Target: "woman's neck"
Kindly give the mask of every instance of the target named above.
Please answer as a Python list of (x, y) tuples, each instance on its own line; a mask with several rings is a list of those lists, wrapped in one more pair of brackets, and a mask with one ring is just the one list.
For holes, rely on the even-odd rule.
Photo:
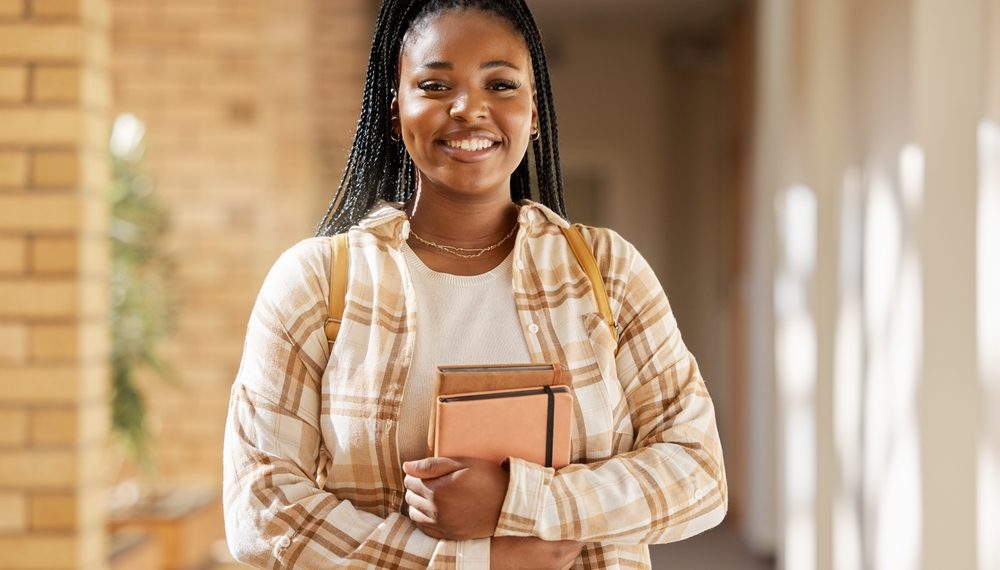
[[(513, 248), (515, 236), (505, 239), (517, 222), (518, 208), (509, 198), (509, 194), (487, 197), (454, 196), (436, 192), (418, 192), (406, 203), (405, 210), (410, 219), (411, 235), (407, 243), (423, 262), (434, 271), (459, 275), (474, 275), (487, 272), (504, 260)], [(425, 243), (425, 241), (444, 246), (478, 249), (500, 244), (495, 248), (473, 258), (463, 258)], [(422, 240), (414, 238), (413, 233), (419, 235)]]
[(518, 209), (509, 198), (509, 194), (485, 197), (474, 197), (450, 195), (434, 192), (419, 192), (406, 203), (405, 210), (409, 217), (411, 228), (423, 238), (444, 245), (468, 248), (486, 247), (495, 243), (508, 234), (516, 222)]

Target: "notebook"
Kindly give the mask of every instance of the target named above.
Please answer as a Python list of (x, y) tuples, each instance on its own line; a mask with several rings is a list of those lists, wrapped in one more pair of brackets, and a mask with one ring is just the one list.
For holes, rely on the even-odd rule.
[(507, 364), (499, 365), (439, 366), (437, 370), (435, 396), (432, 408), (428, 442), (432, 455), (448, 457), (476, 457), (501, 463), (509, 457), (516, 457), (545, 466), (558, 469), (570, 463), (573, 398), (569, 374), (556, 364)]

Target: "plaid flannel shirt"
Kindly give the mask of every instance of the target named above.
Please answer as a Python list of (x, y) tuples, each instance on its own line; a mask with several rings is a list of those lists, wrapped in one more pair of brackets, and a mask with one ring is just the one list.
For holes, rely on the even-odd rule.
[[(349, 232), (350, 265), (345, 317), (330, 355), (324, 329), (328, 302), (329, 237), (304, 238), (281, 255), (267, 275), (250, 316), (241, 363), (232, 390), (224, 444), (224, 510), (229, 547), (239, 560), (261, 567), (327, 568), (332, 567), (440, 568), (489, 566), (489, 539), (457, 541), (430, 538), (399, 512), (405, 491), (397, 449), (398, 414), (414, 346), (416, 318), (413, 285), (400, 249), (410, 224), (398, 205), (382, 202)], [(568, 222), (538, 203), (522, 201), (514, 250), (514, 301), (533, 361), (557, 361), (572, 372), (575, 407), (572, 437), (572, 464), (557, 471), (517, 459), (510, 460), (510, 482), (494, 536), (533, 536), (548, 540), (569, 539), (587, 542), (576, 568), (649, 568), (648, 544), (677, 541), (720, 523), (727, 509), (727, 488), (713, 405), (694, 359), (684, 345), (666, 296), (653, 272), (633, 246), (611, 230), (581, 227), (601, 270), (620, 333), (617, 345), (597, 308), (588, 279), (558, 227)]]

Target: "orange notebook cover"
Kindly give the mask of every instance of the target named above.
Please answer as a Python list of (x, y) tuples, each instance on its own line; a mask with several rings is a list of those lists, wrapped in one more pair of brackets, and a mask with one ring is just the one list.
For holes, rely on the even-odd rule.
[(558, 469), (570, 463), (573, 399), (569, 375), (556, 364), (513, 364), (480, 366), (444, 366), (438, 368), (435, 398), (431, 415), (429, 445), (433, 456), (462, 457), (476, 457), (501, 462), (511, 456)]

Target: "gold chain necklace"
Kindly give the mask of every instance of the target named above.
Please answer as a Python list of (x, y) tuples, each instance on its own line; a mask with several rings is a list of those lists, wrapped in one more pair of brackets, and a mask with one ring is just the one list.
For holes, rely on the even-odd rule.
[(443, 245), (424, 239), (410, 228), (410, 234), (423, 244), (436, 248), (463, 259), (472, 259), (477, 258), (499, 247), (513, 236), (519, 226), (515, 224), (504, 238), (492, 245), (482, 248), (464, 248), (455, 246)]

